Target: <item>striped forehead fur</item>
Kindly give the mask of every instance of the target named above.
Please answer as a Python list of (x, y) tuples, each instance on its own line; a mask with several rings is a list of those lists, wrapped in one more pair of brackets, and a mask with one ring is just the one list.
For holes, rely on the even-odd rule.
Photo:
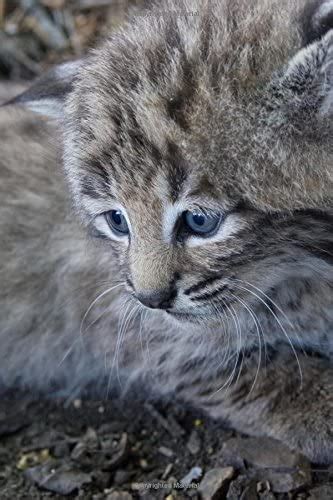
[[(327, 121), (300, 107), (298, 89), (289, 90), (279, 74), (305, 41), (303, 13), (305, 0), (206, 1), (202, 0), (176, 2), (168, 0), (161, 16), (157, 11), (141, 16), (114, 35), (94, 53), (80, 73), (74, 90), (68, 99), (65, 159), (77, 200), (83, 195), (94, 197), (113, 190), (127, 200), (143, 190), (154, 188), (156, 173), (163, 172), (170, 182), (170, 197), (174, 200), (189, 170), (205, 177), (215, 187), (216, 195), (221, 197), (227, 192), (247, 200), (262, 209), (290, 209), (317, 204), (316, 193), (320, 177), (315, 173), (306, 177), (314, 162), (324, 165), (333, 160)], [(292, 179), (291, 171), (297, 169), (299, 182), (290, 190)], [(279, 192), (268, 188), (278, 182)]]

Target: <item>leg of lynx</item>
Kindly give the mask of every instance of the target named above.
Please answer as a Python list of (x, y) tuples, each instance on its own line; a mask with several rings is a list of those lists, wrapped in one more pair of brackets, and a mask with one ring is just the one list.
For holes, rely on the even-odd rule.
[(260, 370), (254, 387), (253, 382), (256, 375), (257, 367), (256, 362), (243, 368), (243, 374), (235, 384), (228, 389), (216, 393), (207, 403), (206, 410), (215, 417), (227, 419), (231, 425), (239, 430), (252, 435), (267, 435), (280, 440), (291, 447), (300, 450), (313, 461), (319, 463), (332, 462), (333, 458), (333, 368), (328, 361), (320, 358), (303, 355), (298, 356), (303, 377), (301, 381), (298, 363), (293, 355), (283, 352), (276, 355), (274, 360)]

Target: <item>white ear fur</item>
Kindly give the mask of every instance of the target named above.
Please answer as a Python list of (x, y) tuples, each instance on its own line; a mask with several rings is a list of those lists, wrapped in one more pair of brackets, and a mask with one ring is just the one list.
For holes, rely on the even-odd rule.
[(83, 63), (81, 59), (76, 61), (64, 63), (51, 69), (35, 81), (28, 90), (11, 100), (8, 104), (21, 104), (35, 112), (53, 118), (58, 119), (62, 117), (63, 113), (63, 108), (65, 100)]

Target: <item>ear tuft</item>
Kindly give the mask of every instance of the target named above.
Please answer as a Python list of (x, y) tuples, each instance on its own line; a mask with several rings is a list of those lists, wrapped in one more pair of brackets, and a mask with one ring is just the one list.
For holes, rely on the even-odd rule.
[(39, 78), (24, 92), (6, 103), (6, 105), (19, 104), (24, 106), (37, 113), (58, 119), (62, 117), (63, 111), (64, 103), (68, 94), (72, 89), (79, 70), (83, 63), (81, 59), (76, 61), (64, 63), (51, 69)]
[(279, 96), (277, 101), (279, 107), (282, 107), (289, 116), (293, 115), (296, 119), (300, 118), (305, 120), (309, 117), (316, 117), (332, 115), (333, 109), (333, 30), (330, 30), (324, 37), (299, 51), (290, 61), (283, 72), (272, 84), (272, 92)]
[(310, 44), (322, 38), (329, 30), (333, 29), (333, 0), (314, 0), (309, 2), (303, 11), (302, 16), (302, 26), (304, 45)]

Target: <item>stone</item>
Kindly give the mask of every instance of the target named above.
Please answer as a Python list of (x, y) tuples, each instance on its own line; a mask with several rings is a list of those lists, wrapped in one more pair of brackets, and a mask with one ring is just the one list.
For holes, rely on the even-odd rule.
[(298, 452), (290, 449), (280, 442), (271, 438), (259, 437), (261, 438), (247, 438), (237, 437), (229, 440), (223, 444), (222, 451), (223, 459), (233, 466), (242, 468), (247, 467), (252, 467), (257, 469), (256, 474), (258, 481), (269, 481), (272, 491), (278, 493), (284, 493), (308, 486), (311, 482), (311, 466), (309, 460), (304, 456)]
[(192, 455), (196, 455), (200, 452), (201, 446), (201, 441), (198, 432), (195, 430), (193, 430), (190, 435), (189, 439), (186, 445), (189, 451)]
[(333, 483), (329, 483), (326, 485), (319, 486), (310, 490), (309, 493), (308, 500), (332, 500), (333, 498)]
[(216, 500), (220, 499), (222, 495), (225, 495), (228, 489), (229, 484), (231, 480), (234, 476), (235, 472), (234, 468), (230, 467), (224, 468), (218, 468), (212, 469), (206, 472), (201, 482), (198, 490), (201, 495), (202, 500)]
[(201, 467), (195, 466), (197, 467), (193, 467), (186, 476), (183, 477), (180, 481), (181, 484), (185, 486), (185, 487), (193, 482), (198, 481), (201, 477), (203, 472)]
[(250, 500), (254, 499), (257, 500), (258, 496), (257, 495), (257, 485), (255, 481), (252, 476), (239, 475), (236, 479), (231, 482), (226, 496), (227, 500)]
[(50, 463), (30, 468), (25, 471), (25, 476), (31, 481), (35, 483), (40, 487), (44, 489), (60, 495), (68, 495), (79, 489), (83, 485), (91, 482), (91, 476), (87, 474), (68, 466), (59, 467), (58, 469), (54, 469), (54, 463)]

